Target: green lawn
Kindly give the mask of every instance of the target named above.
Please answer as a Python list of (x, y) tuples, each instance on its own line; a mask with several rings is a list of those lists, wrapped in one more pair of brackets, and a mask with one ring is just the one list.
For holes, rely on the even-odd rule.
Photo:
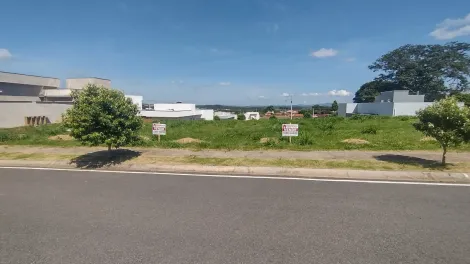
[[(233, 120), (211, 121), (181, 121), (175, 120), (167, 121), (167, 136), (162, 136), (160, 144), (151, 133), (151, 123), (146, 123), (141, 131), (142, 141), (134, 146), (171, 148), (222, 149), (239, 149), (243, 150), (264, 149), (320, 150), (346, 150), (357, 149), (380, 150), (439, 150), (439, 145), (434, 141), (422, 141), (423, 135), (415, 130), (412, 125), (415, 119), (404, 117), (371, 117), (340, 118), (336, 117), (311, 119), (297, 119), (291, 123), (299, 123), (300, 136), (293, 139), (290, 145), (288, 139), (281, 137), (281, 124), (290, 120), (263, 120), (241, 121)], [(59, 124), (37, 127), (24, 127), (8, 129), (0, 129), (0, 144), (9, 145), (42, 145), (70, 147), (81, 145), (75, 141), (49, 140), (49, 136), (67, 134), (66, 129)], [(350, 138), (367, 140), (369, 144), (360, 145), (344, 143), (342, 141)], [(188, 137), (201, 140), (201, 143), (179, 144), (175, 140)], [(470, 151), (470, 145), (465, 144), (456, 150)], [(260, 138), (273, 138), (265, 143), (260, 143)]]

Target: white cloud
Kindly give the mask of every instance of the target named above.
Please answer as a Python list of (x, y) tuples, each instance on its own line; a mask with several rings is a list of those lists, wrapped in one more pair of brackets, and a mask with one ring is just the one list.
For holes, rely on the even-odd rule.
[(219, 85), (222, 86), (229, 86), (232, 84), (229, 82), (220, 82)]
[(312, 57), (323, 58), (328, 57), (332, 57), (337, 55), (338, 53), (338, 51), (330, 48), (331, 49), (320, 48), (322, 49), (312, 52), (311, 55)]
[(348, 62), (352, 62), (356, 61), (356, 58), (352, 57), (348, 57), (350, 58), (346, 58), (345, 61)]
[(319, 96), (322, 94), (318, 93), (314, 92), (316, 93), (311, 92), (313, 93), (302, 93), (301, 95), (306, 97), (309, 96)]
[(350, 96), (352, 93), (348, 91), (344, 90), (333, 90), (328, 92), (328, 95), (333, 96)]
[(263, 99), (267, 98), (263, 95), (258, 96), (259, 99)]
[(470, 36), (470, 12), (466, 17), (462, 18), (452, 19), (445, 19), (444, 21), (437, 25), (435, 30), (430, 33), (430, 36), (440, 40), (445, 40), (452, 39), (457, 37), (466, 36)]
[(284, 93), (286, 92), (282, 93), (281, 97), (282, 96), (285, 97), (292, 96), (288, 93)]
[(175, 80), (170, 83), (174, 84), (182, 84), (185, 82), (182, 80)]
[(12, 55), (9, 51), (10, 50), (0, 48), (0, 60), (5, 59), (9, 59), (13, 56)]

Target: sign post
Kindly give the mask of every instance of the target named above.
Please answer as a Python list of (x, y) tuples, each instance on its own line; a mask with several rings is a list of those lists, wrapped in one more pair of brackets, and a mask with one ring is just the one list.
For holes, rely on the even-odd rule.
[(297, 137), (298, 135), (299, 128), (298, 124), (283, 124), (282, 127), (282, 136), (287, 136), (289, 137), (289, 141), (291, 144), (292, 140), (292, 137)]
[(153, 135), (157, 135), (158, 139), (158, 141), (159, 143), (161, 139), (161, 135), (166, 135), (166, 124), (154, 123), (152, 125), (152, 133)]

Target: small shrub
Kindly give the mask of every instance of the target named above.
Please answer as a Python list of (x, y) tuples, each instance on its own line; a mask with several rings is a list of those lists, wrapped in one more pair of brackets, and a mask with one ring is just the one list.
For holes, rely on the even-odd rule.
[(415, 117), (409, 116), (398, 116), (397, 118), (401, 121), (408, 121), (414, 119), (415, 119)]
[(244, 114), (238, 114), (237, 117), (238, 120), (246, 120), (246, 118)]
[(11, 135), (9, 133), (5, 132), (0, 132), (0, 142), (6, 142), (12, 139)]
[(314, 143), (314, 139), (310, 134), (306, 133), (300, 133), (298, 140), (299, 140), (299, 145), (306, 146), (313, 145)]
[(214, 116), (214, 120), (213, 118), (214, 121), (219, 121), (220, 119), (220, 117), (218, 116)]
[(364, 134), (377, 134), (378, 128), (375, 126), (368, 126), (370, 127), (366, 127), (361, 130), (361, 133)]
[(277, 117), (273, 115), (268, 118), (271, 120), (277, 120)]

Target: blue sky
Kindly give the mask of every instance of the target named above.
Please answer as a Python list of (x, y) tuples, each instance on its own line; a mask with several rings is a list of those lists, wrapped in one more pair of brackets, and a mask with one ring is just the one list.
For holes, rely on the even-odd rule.
[(451, 41), (470, 41), (470, 6), (467, 0), (421, 0), (405, 1), (349, 0), (323, 1), (301, 0), (136, 0), (132, 1), (94, 0), (69, 1), (65, 0), (1, 0), (0, 24), (2, 29), (0, 36), (0, 70), (61, 78), (94, 76), (111, 79), (114, 87), (124, 90), (126, 94), (143, 95), (145, 100), (164, 102), (182, 101), (186, 102), (235, 104), (240, 105), (281, 104), (285, 102), (283, 95), (292, 94), (296, 103), (308, 104), (329, 102), (336, 100), (342, 102), (351, 101), (354, 93), (363, 83), (373, 79), (375, 74), (366, 67), (384, 53), (405, 44), (444, 43)]

